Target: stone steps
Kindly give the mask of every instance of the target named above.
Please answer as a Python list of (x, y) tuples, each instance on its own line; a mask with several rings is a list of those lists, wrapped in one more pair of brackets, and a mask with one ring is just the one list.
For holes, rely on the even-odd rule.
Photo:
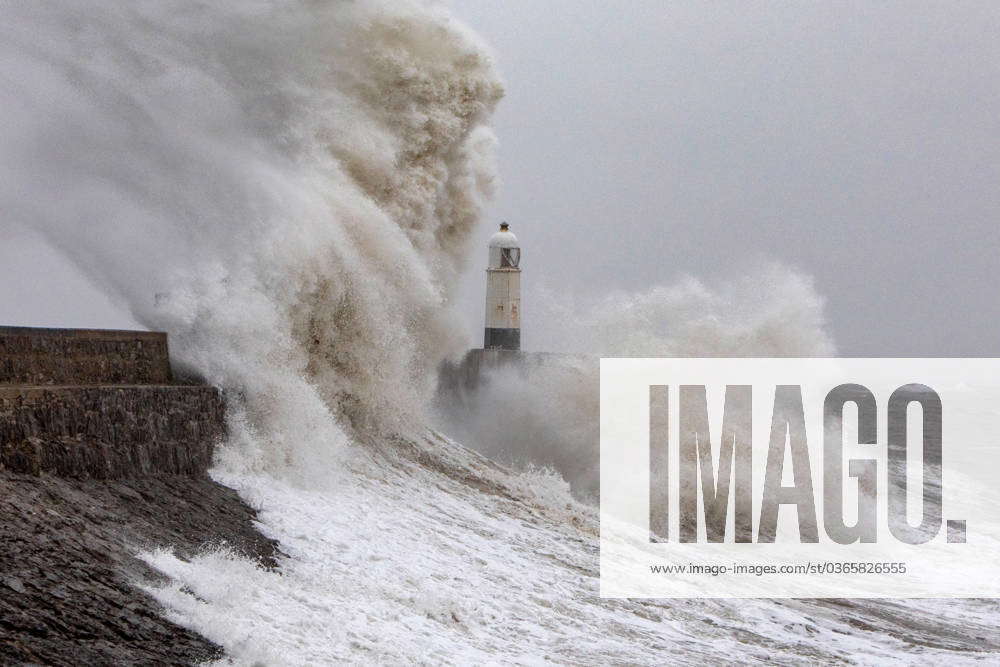
[(210, 465), (214, 445), (225, 436), (224, 405), (220, 391), (210, 386), (171, 384), (166, 334), (153, 332), (0, 328), (0, 469), (32, 474), (50, 473), (62, 476), (104, 479), (164, 475), (202, 475)]

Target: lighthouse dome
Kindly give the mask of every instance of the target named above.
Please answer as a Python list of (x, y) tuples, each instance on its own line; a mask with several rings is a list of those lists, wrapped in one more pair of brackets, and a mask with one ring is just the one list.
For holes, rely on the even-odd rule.
[(489, 239), (489, 248), (515, 248), (519, 247), (517, 238), (511, 231), (498, 231)]
[(521, 252), (517, 238), (509, 229), (509, 225), (505, 222), (500, 225), (500, 230), (491, 237), (489, 243), (489, 269), (495, 269), (518, 270)]

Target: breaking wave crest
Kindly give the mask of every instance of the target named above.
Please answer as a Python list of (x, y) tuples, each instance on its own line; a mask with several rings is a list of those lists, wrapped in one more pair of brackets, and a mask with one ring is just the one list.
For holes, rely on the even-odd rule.
[(481, 43), (436, 4), (418, 1), (201, 3), (184, 0), (127, 3), (66, 1), (11, 5), (0, 28), (4, 84), (0, 197), (9, 220), (42, 233), (145, 325), (171, 332), (175, 361), (227, 389), (244, 445), (243, 458), (261, 469), (293, 471), (317, 454), (304, 444), (321, 440), (331, 449), (346, 441), (345, 426), (398, 429), (419, 414), (439, 358), (460, 342), (445, 307), (482, 204), (493, 188), (493, 136), (484, 124), (503, 90)]

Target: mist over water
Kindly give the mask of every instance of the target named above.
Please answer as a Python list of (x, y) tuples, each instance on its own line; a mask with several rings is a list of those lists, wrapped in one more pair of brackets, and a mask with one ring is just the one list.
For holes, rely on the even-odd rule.
[(761, 266), (733, 282), (711, 286), (692, 276), (673, 285), (656, 286), (639, 293), (615, 292), (585, 304), (547, 290), (535, 295), (534, 318), (524, 323), (535, 330), (533, 339), (540, 342), (539, 350), (554, 352), (529, 366), (530, 370), (515, 366), (498, 367), (484, 374), (476, 391), (463, 393), (457, 402), (452, 395), (442, 396), (437, 407), (443, 427), (467, 445), (519, 470), (553, 469), (569, 483), (576, 497), (594, 505), (599, 497), (599, 357), (648, 357), (833, 356), (835, 347), (824, 327), (823, 301), (807, 276), (778, 264)]
[[(857, 633), (859, 611), (797, 603), (693, 601), (687, 604), (601, 600), (597, 597), (596, 514), (570, 497), (565, 480), (544, 470), (517, 475), (430, 429), (427, 410), (439, 361), (465, 348), (447, 305), (481, 209), (495, 185), (493, 136), (486, 124), (503, 91), (487, 48), (439, 4), (417, 0), (195, 2), (191, 0), (8, 3), (0, 29), (0, 205), (4, 225), (37, 231), (145, 326), (170, 331), (175, 365), (224, 388), (230, 407), (231, 439), (220, 448), (214, 475), (260, 509), (261, 529), (287, 553), (278, 572), (264, 571), (237, 555), (217, 548), (188, 563), (164, 549), (141, 557), (171, 578), (166, 586), (146, 586), (171, 618), (220, 643), (237, 664), (404, 661), (661, 662), (848, 660), (861, 649), (878, 662), (904, 661), (910, 648), (930, 654), (969, 648), (986, 612), (943, 605), (934, 613), (904, 605), (884, 611), (898, 620), (894, 633)], [(695, 280), (537, 316), (562, 327), (536, 339), (582, 355), (831, 354), (820, 302), (806, 277), (768, 266), (736, 285), (710, 288)], [(519, 415), (518, 448), (498, 449), (482, 402), (452, 427), (466, 429), (471, 445), (520, 467), (532, 463), (555, 468), (585, 496), (592, 487), (596, 394), (593, 361), (583, 357), (523, 381), (500, 378), (480, 397)], [(932, 643), (935, 622), (956, 626), (947, 642)]]

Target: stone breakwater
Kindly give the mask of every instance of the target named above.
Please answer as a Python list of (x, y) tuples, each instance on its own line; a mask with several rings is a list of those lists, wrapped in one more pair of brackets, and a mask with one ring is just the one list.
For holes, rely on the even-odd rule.
[(158, 332), (41, 329), (0, 327), (0, 469), (12, 472), (101, 479), (127, 478), (154, 474), (177, 475), (203, 475), (211, 463), (213, 446), (225, 436), (224, 404), (220, 392), (212, 386), (174, 384), (169, 361), (167, 336)]
[(163, 332), (110, 331), (79, 329), (53, 329), (18, 327), (0, 327), (0, 384), (36, 385), (131, 384), (170, 384), (172, 379), (169, 362), (167, 336)]
[(213, 387), (161, 386), (93, 386), (89, 387), (0, 387), (0, 466), (10, 471), (37, 475), (44, 471), (63, 476), (103, 479), (139, 477), (152, 474), (191, 475), (204, 473), (211, 463), (213, 445), (224, 436), (224, 405), (220, 393)]
[(38, 329), (0, 327), (0, 664), (191, 664), (220, 657), (222, 652), (209, 641), (164, 619), (157, 603), (135, 586), (157, 576), (133, 556), (143, 549), (170, 548), (183, 558), (220, 545), (255, 558), (264, 567), (276, 566), (277, 546), (254, 530), (255, 513), (233, 491), (208, 479), (214, 446), (226, 435), (223, 395), (215, 387), (175, 383), (170, 368), (166, 334), (150, 332)]

